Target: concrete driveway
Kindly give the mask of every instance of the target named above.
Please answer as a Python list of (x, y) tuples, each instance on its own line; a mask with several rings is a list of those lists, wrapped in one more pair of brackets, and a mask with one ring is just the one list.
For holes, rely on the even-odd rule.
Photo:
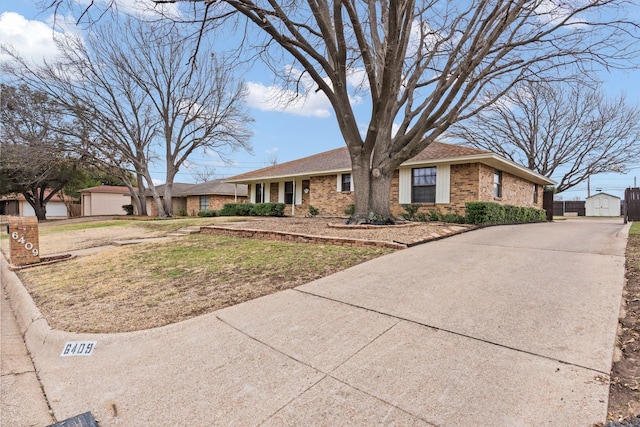
[[(46, 395), (58, 421), (90, 410), (103, 426), (166, 426), (397, 425), (590, 426), (606, 419), (609, 377), (624, 278), (624, 252), (628, 229), (620, 220), (573, 220), (560, 222), (486, 228), (400, 251), (306, 285), (163, 328), (132, 333), (103, 335), (73, 334), (51, 330), (23, 294), (16, 280), (3, 273), (3, 282), (11, 297)], [(92, 356), (60, 357), (65, 342), (75, 340), (98, 341)]]

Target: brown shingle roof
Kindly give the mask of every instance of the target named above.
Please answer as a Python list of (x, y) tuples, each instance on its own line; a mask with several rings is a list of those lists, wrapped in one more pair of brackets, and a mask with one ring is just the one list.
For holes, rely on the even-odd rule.
[(115, 186), (102, 185), (83, 189), (78, 192), (82, 193), (86, 192), (105, 193), (129, 193), (129, 189), (125, 186)]
[(459, 145), (448, 144), (437, 142), (433, 142), (420, 153), (404, 163), (412, 163), (418, 161), (426, 161), (459, 157), (463, 157), (482, 154), (488, 154), (491, 152), (483, 150)]
[(195, 184), (184, 192), (183, 196), (210, 195), (229, 195), (248, 196), (248, 187), (244, 184), (238, 184), (237, 186), (233, 184), (224, 182), (220, 180), (214, 180), (212, 181), (208, 181), (203, 183)]
[[(225, 181), (238, 181), (262, 178), (269, 178), (291, 176), (305, 174), (311, 175), (333, 171), (347, 171), (351, 170), (351, 164), (347, 146), (324, 152), (300, 159), (264, 168), (227, 178)], [(409, 163), (468, 156), (482, 154), (488, 154), (488, 151), (457, 145), (448, 144), (437, 142), (433, 142), (420, 153), (405, 163)]]
[[(205, 195), (230, 195), (247, 196), (248, 192), (248, 187), (243, 184), (236, 185), (218, 180), (213, 180), (198, 184), (178, 183), (173, 183), (173, 197), (181, 197)], [(163, 196), (166, 185), (162, 184), (155, 187), (157, 192), (160, 196)], [(151, 196), (151, 190), (147, 189), (146, 194), (147, 196)]]
[[(22, 201), (27, 201), (24, 195), (20, 193), (11, 193), (6, 195), (0, 196), (0, 201), (11, 201), (15, 200)], [(78, 200), (68, 195), (62, 195), (59, 191), (49, 200), (55, 202), (73, 201)], [(51, 193), (51, 189), (46, 189), (44, 192), (44, 197), (48, 197)]]
[(300, 159), (275, 165), (238, 175), (225, 179), (225, 181), (231, 181), (269, 177), (289, 176), (294, 175), (320, 173), (328, 171), (343, 170), (351, 169), (351, 165), (348, 151), (346, 146), (340, 148), (324, 152)]

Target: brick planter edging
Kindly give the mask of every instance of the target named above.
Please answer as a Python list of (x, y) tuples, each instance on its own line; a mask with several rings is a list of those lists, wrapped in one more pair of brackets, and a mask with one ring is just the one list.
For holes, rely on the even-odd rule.
[(396, 249), (407, 249), (407, 244), (382, 241), (322, 236), (309, 235), (276, 231), (249, 229), (235, 229), (218, 226), (203, 226), (201, 229), (201, 234), (206, 234), (259, 239), (301, 243), (322, 244), (357, 247), (376, 247)]
[(475, 229), (475, 226), (452, 226), (442, 229), (440, 233), (435, 232), (407, 243), (381, 241), (336, 237), (308, 235), (304, 234), (275, 231), (251, 229), (243, 229), (229, 228), (221, 226), (201, 226), (201, 234), (221, 235), (223, 236), (249, 238), (290, 242), (335, 245), (340, 246), (363, 247), (374, 247), (389, 248), (398, 250), (407, 248), (413, 246)]
[(414, 222), (416, 223), (397, 224), (391, 225), (385, 225), (363, 224), (355, 224), (333, 223), (329, 223), (326, 225), (330, 228), (358, 229), (374, 229), (384, 227), (393, 227), (397, 228), (401, 227), (404, 228), (418, 226), (422, 223)]

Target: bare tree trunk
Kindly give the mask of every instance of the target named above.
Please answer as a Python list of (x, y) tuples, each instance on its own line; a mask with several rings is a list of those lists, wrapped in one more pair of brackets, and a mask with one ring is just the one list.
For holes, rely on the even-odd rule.
[(157, 216), (161, 218), (166, 218), (167, 216), (166, 212), (164, 210), (164, 206), (161, 198), (154, 187), (154, 188), (150, 189), (152, 190), (152, 196), (156, 204), (158, 213)]
[(141, 196), (136, 188), (132, 186), (129, 182), (124, 183), (129, 189), (134, 207), (134, 212), (138, 215), (145, 216), (147, 215), (146, 210), (146, 204), (143, 197), (141, 201)]
[[(366, 221), (368, 217), (369, 199), (369, 191), (354, 191), (354, 198), (355, 210), (351, 222), (357, 223)], [(370, 174), (368, 162), (361, 161), (355, 162), (352, 161), (352, 175), (354, 188), (370, 188)]]
[(168, 216), (173, 216), (172, 208), (173, 188), (174, 179), (177, 172), (171, 165), (167, 164), (167, 170), (165, 186), (164, 193), (164, 207), (165, 211)]
[(390, 209), (390, 205), (389, 201), (393, 172), (384, 171), (374, 168), (372, 172), (370, 188), (369, 207), (370, 212), (374, 213), (373, 217), (368, 219), (371, 221), (393, 222), (393, 217)]
[(38, 221), (42, 221), (46, 220), (46, 206), (41, 204), (37, 199), (36, 201), (32, 206), (35, 212)]
[(137, 177), (138, 189), (137, 194), (135, 198), (137, 204), (139, 204), (138, 209), (138, 215), (144, 216), (148, 216), (147, 206), (146, 201), (146, 188), (145, 183), (143, 178), (144, 177), (137, 173)]
[(158, 193), (151, 176), (147, 169), (144, 172), (144, 177), (148, 185), (148, 188), (151, 192), (154, 200), (157, 207), (157, 216), (161, 218), (166, 218), (167, 215), (164, 209), (163, 201)]

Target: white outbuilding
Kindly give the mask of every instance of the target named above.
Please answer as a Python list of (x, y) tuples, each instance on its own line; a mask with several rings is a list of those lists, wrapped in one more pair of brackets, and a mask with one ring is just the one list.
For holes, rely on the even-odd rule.
[(592, 196), (586, 198), (585, 207), (587, 217), (592, 216), (621, 216), (621, 198), (602, 192), (600, 192)]

